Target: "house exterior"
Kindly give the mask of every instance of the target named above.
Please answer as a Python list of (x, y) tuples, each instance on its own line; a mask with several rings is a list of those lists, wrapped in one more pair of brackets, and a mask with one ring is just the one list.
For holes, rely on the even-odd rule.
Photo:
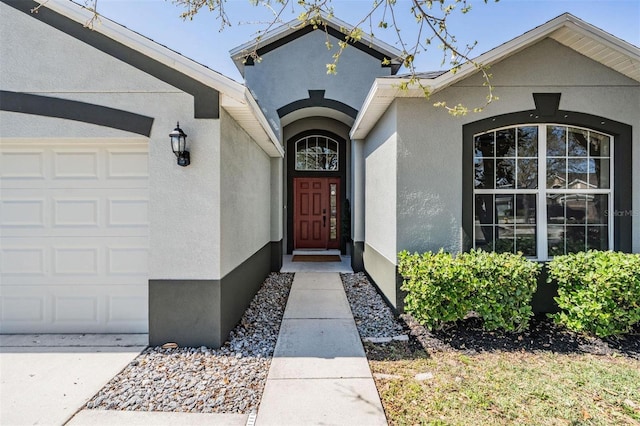
[[(74, 2), (52, 1), (35, 14), (30, 11), (37, 3), (19, 0), (0, 2), (2, 17), (13, 24), (2, 26), (1, 120), (2, 126), (2, 232), (2, 333), (119, 332), (148, 332), (151, 344), (175, 341), (183, 345), (220, 345), (241, 316), (266, 275), (278, 267), (271, 264), (280, 257), (278, 228), (272, 231), (272, 214), (276, 215), (279, 181), (275, 172), (284, 151), (246, 87), (105, 19), (94, 32), (84, 26), (91, 14)], [(168, 136), (178, 121), (188, 136), (192, 164), (180, 168), (170, 148)]]
[[(354, 245), (363, 240), (363, 265), (391, 303), (401, 309), (403, 299), (396, 273), (396, 255), (400, 250), (421, 251), (444, 249), (454, 253), (480, 247), (486, 250), (519, 251), (542, 262), (557, 254), (588, 249), (640, 252), (640, 181), (639, 166), (640, 49), (566, 13), (477, 58), (478, 62), (491, 67), (492, 83), (500, 99), (481, 112), (454, 119), (432, 103), (444, 100), (449, 104), (482, 105), (487, 94), (481, 76), (470, 66), (421, 80), (433, 93), (429, 102), (423, 101), (422, 90), (397, 91), (397, 79), (376, 79), (351, 131), (353, 158), (362, 167), (364, 178), (354, 190), (355, 213)], [(547, 298), (537, 310), (549, 309)]]
[[(566, 251), (593, 248), (640, 252), (639, 204), (640, 50), (570, 15), (563, 15), (477, 58), (492, 68), (493, 84), (500, 99), (479, 113), (455, 119), (433, 102), (481, 104), (487, 91), (475, 69), (425, 74), (421, 81), (432, 89), (432, 98), (426, 101), (418, 90), (399, 91), (399, 51), (377, 39), (365, 39), (344, 51), (336, 77), (324, 73), (333, 53), (325, 48), (326, 36), (339, 41), (342, 21), (327, 17), (327, 31), (286, 25), (265, 35), (256, 46), (261, 62), (242, 61), (252, 43), (233, 49), (230, 54), (246, 81), (242, 85), (108, 20), (91, 30), (82, 26), (91, 14), (72, 1), (49, 0), (35, 13), (30, 12), (38, 3), (20, 0), (0, 0), (1, 17), (15, 24), (0, 28), (2, 62), (0, 107), (1, 257), (0, 331), (4, 333), (94, 332), (149, 332), (150, 345), (172, 341), (184, 346), (220, 346), (239, 319), (267, 274), (280, 269), (283, 256), (297, 249), (337, 249), (350, 256), (354, 270), (368, 273), (392, 307), (403, 310), (395, 259), (399, 251), (491, 249), (521, 251), (540, 262)], [(168, 135), (177, 121), (186, 134), (192, 164), (180, 168), (170, 150)]]

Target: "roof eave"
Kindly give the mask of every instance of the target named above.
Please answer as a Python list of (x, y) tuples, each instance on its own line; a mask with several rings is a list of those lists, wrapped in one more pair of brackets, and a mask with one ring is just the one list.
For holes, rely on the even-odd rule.
[[(284, 151), (279, 140), (271, 128), (256, 102), (245, 86), (219, 73), (145, 37), (107, 18), (100, 16), (98, 27), (93, 29), (104, 35), (161, 63), (171, 67), (184, 74), (218, 91), (221, 95), (220, 103), (268, 155), (272, 157), (284, 157)], [(84, 26), (94, 16), (93, 12), (81, 5), (68, 0), (35, 0), (44, 6)], [(246, 118), (250, 116), (253, 121)]]
[[(410, 80), (406, 78), (398, 79), (392, 79), (391, 78), (376, 78), (355, 120), (350, 133), (350, 138), (356, 140), (365, 138), (396, 98), (403, 97), (424, 97), (424, 93), (423, 89), (415, 86), (405, 89), (401, 88), (402, 83), (408, 83)], [(421, 83), (425, 88), (432, 89), (434, 80), (428, 79), (421, 79)]]
[[(244, 92), (244, 86), (240, 83), (186, 57), (101, 15), (98, 21), (94, 23), (94, 30), (165, 65), (170, 66), (180, 72), (220, 92), (239, 100), (243, 100)], [(91, 10), (70, 0), (34, 0), (43, 6), (56, 12), (83, 25), (93, 18), (94, 14)]]
[[(296, 32), (304, 27), (296, 18), (264, 34), (257, 39), (250, 41), (230, 50), (229, 53), (240, 73), (244, 76), (244, 61), (247, 54), (275, 42)], [(399, 68), (402, 64), (398, 59), (401, 55), (400, 51), (392, 46), (378, 39), (366, 34), (362, 37), (361, 43), (371, 46), (376, 50), (388, 57), (391, 62)], [(338, 31), (342, 28), (351, 29), (353, 26), (334, 17), (330, 17), (322, 13), (322, 18), (326, 21), (328, 25)]]
[[(567, 27), (588, 37), (593, 38), (613, 49), (626, 55), (633, 61), (640, 61), (640, 49), (568, 13), (565, 13), (532, 30), (501, 45), (475, 58), (473, 62), (486, 66), (490, 66), (527, 48), (563, 28)], [(378, 78), (374, 83), (356, 119), (351, 134), (352, 139), (364, 139), (375, 125), (377, 121), (396, 98), (401, 97), (422, 97), (425, 93), (420, 89), (412, 89), (401, 91), (398, 86), (409, 79)], [(419, 79), (422, 85), (429, 88), (431, 94), (436, 93), (478, 72), (478, 67), (472, 63), (464, 63), (455, 72), (451, 70), (433, 79)], [(394, 85), (396, 89), (395, 94), (390, 90)], [(637, 81), (640, 79), (629, 76)]]

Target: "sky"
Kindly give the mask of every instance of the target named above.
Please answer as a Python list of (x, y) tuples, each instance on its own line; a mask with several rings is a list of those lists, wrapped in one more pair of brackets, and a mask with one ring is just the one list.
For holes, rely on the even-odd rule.
[[(180, 18), (181, 9), (169, 0), (98, 0), (98, 13), (237, 81), (243, 80), (229, 56), (230, 50), (254, 39), (256, 32), (265, 28), (272, 16), (264, 6), (252, 6), (249, 0), (226, 0), (225, 7), (232, 25), (220, 32), (220, 22), (216, 14), (203, 9), (191, 21)], [(640, 46), (640, 0), (502, 0), (496, 3), (491, 0), (486, 4), (480, 0), (470, 0), (473, 9), (465, 15), (455, 11), (449, 18), (449, 29), (457, 37), (459, 46), (478, 41), (471, 56), (475, 57), (504, 43), (566, 12), (570, 13), (636, 46)], [(374, 0), (333, 0), (334, 15), (343, 21), (354, 24), (360, 21), (370, 8)], [(417, 28), (414, 19), (409, 12), (411, 0), (397, 0), (396, 14), (403, 37), (408, 40), (417, 37)], [(417, 71), (431, 71), (449, 68), (442, 64), (442, 53), (434, 43), (426, 53), (421, 53), (415, 60)], [(398, 48), (396, 35), (391, 29), (383, 30), (376, 29), (376, 37), (389, 44)], [(286, 22), (295, 19), (299, 11), (295, 13), (286, 12), (282, 18)], [(80, 3), (84, 0), (74, 0)]]

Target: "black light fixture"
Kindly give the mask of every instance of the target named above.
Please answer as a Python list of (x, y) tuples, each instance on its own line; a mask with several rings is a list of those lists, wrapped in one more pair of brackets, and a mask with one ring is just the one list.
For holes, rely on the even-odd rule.
[(190, 165), (190, 153), (186, 149), (186, 139), (187, 135), (180, 129), (178, 121), (175, 129), (169, 134), (171, 142), (172, 151), (176, 155), (177, 159), (177, 164), (184, 167)]

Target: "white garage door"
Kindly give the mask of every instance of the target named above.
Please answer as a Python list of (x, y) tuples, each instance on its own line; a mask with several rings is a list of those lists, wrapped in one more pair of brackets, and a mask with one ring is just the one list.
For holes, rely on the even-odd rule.
[(146, 140), (97, 140), (42, 140), (0, 141), (0, 280), (0, 331), (5, 333), (147, 332), (148, 305), (147, 301), (148, 207), (148, 145)]

